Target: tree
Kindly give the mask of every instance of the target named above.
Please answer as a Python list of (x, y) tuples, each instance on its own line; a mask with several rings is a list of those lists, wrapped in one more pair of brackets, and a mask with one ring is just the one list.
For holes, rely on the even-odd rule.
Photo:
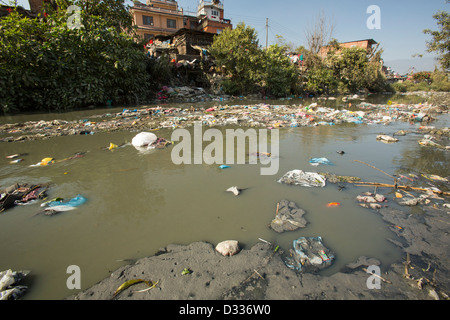
[(263, 51), (263, 56), (264, 66), (261, 71), (262, 73), (262, 87), (267, 89), (268, 93), (274, 96), (282, 97), (290, 94), (297, 89), (295, 88), (298, 78), (298, 69), (291, 63), (289, 58), (287, 55), (288, 47), (276, 44), (269, 46), (269, 49)]
[[(109, 21), (103, 17), (121, 15), (122, 10), (113, 5), (97, 8), (97, 13), (88, 15), (82, 11), (80, 28), (70, 29), (68, 25), (70, 14), (65, 10), (73, 2), (62, 0), (56, 0), (57, 7), (44, 5), (44, 13), (36, 19), (21, 17), (15, 9), (7, 16), (3, 18), (0, 27), (0, 88), (0, 108), (4, 111), (39, 110), (63, 110), (99, 104), (104, 106), (108, 99), (116, 103), (129, 103), (145, 97), (148, 86), (147, 59), (141, 45), (132, 36), (118, 28), (118, 21)], [(91, 3), (80, 1), (75, 3)], [(113, 1), (115, 5), (121, 1)]]
[(317, 15), (315, 22), (311, 25), (309, 25), (305, 31), (305, 35), (308, 46), (309, 52), (313, 54), (319, 54), (321, 48), (327, 44), (332, 38), (335, 26), (334, 22), (326, 17), (323, 11)]
[[(364, 89), (374, 92), (384, 91), (386, 87), (386, 80), (382, 72), (381, 55), (383, 50), (379, 50), (374, 54), (371, 50), (369, 52), (362, 48), (356, 47), (350, 48), (340, 48), (339, 51), (330, 50), (325, 58), (321, 58), (316, 55), (309, 56), (307, 60), (308, 68), (306, 82), (306, 89), (312, 93), (322, 94), (337, 93), (341, 94), (355, 92)], [(334, 45), (339, 44), (333, 41)]]
[(225, 68), (225, 72), (238, 92), (244, 94), (250, 92), (254, 84), (260, 81), (260, 73), (262, 65), (262, 52), (259, 48), (256, 30), (247, 26), (243, 23), (239, 23), (235, 29), (226, 29), (220, 34), (215, 36), (213, 43), (210, 48), (211, 54), (215, 58), (217, 66)]
[(119, 32), (122, 30), (129, 32), (133, 30), (133, 18), (129, 11), (129, 6), (125, 4), (126, 0), (78, 0), (73, 2), (74, 4), (79, 6), (86, 15), (87, 16), (98, 16), (103, 18), (109, 27), (110, 26), (116, 28)]
[[(437, 23), (439, 27), (439, 31), (433, 31), (429, 29), (422, 30), (426, 34), (430, 34), (432, 37), (431, 41), (427, 41), (427, 52), (436, 52), (441, 54), (440, 62), (443, 69), (446, 71), (450, 70), (450, 14), (446, 11), (439, 11), (432, 17), (437, 20)], [(446, 3), (450, 3), (450, 0), (446, 0)]]
[(327, 94), (334, 93), (338, 86), (338, 79), (333, 75), (333, 70), (318, 60), (311, 67), (307, 69), (305, 90), (310, 93), (317, 94)]
[(336, 55), (336, 59), (334, 59), (333, 68), (334, 69), (336, 78), (338, 78), (349, 91), (354, 92), (366, 86), (365, 79), (365, 75), (367, 71), (368, 65), (367, 53), (365, 49), (356, 47), (352, 48), (343, 48), (340, 54)]
[(214, 41), (210, 48), (212, 56), (215, 58), (217, 66), (224, 67), (228, 79), (222, 83), (222, 87), (227, 94), (244, 94), (264, 91), (266, 94), (276, 96), (284, 96), (288, 95), (295, 90), (295, 86), (298, 79), (297, 71), (287, 55), (289, 48), (282, 37), (279, 37), (279, 44), (272, 45), (265, 49), (261, 49), (258, 44), (257, 35), (254, 29), (245, 25), (244, 23), (240, 23), (234, 30), (226, 29), (219, 35), (215, 36)]

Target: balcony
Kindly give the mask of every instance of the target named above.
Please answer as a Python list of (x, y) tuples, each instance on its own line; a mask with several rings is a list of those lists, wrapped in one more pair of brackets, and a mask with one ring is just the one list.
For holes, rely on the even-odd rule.
[(212, 1), (201, 1), (199, 5), (199, 12), (203, 7), (208, 6), (213, 6), (215, 7), (223, 10), (224, 8), (223, 4), (221, 2), (215, 3)]
[(205, 16), (201, 20), (201, 22), (205, 27), (209, 25), (210, 26), (216, 26), (220, 24), (221, 25), (225, 24), (227, 25), (231, 25), (231, 20), (229, 19), (222, 19), (212, 20)]

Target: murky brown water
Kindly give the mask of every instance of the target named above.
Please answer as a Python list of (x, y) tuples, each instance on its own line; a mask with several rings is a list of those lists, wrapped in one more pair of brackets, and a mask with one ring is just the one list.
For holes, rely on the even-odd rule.
[[(417, 143), (418, 136), (410, 135), (402, 138), (400, 143), (387, 145), (376, 141), (375, 136), (380, 133), (392, 133), (402, 128), (412, 129), (406, 122), (388, 125), (342, 125), (280, 129), (280, 158), (278, 175), (260, 176), (260, 165), (234, 165), (222, 171), (217, 165), (173, 165), (171, 158), (172, 147), (143, 154), (130, 145), (111, 151), (102, 149), (111, 143), (120, 144), (131, 141), (136, 132), (99, 133), (94, 135), (57, 137), (47, 140), (16, 143), (2, 143), (0, 147), (0, 189), (15, 183), (53, 183), (48, 193), (50, 197), (70, 198), (78, 194), (85, 196), (89, 201), (75, 210), (52, 216), (34, 215), (41, 210), (39, 204), (13, 207), (0, 215), (0, 269), (32, 270), (26, 282), (30, 290), (23, 299), (62, 299), (79, 291), (66, 288), (68, 265), (78, 265), (81, 269), (82, 290), (109, 276), (111, 272), (126, 263), (123, 259), (135, 259), (156, 253), (158, 249), (172, 243), (186, 244), (202, 240), (215, 244), (223, 240), (235, 239), (248, 249), (261, 238), (278, 244), (287, 251), (292, 245), (292, 240), (302, 236), (322, 236), (325, 245), (336, 252), (337, 260), (325, 273), (331, 274), (361, 255), (378, 258), (384, 267), (400, 258), (401, 251), (386, 239), (396, 237), (376, 212), (362, 208), (355, 202), (355, 196), (368, 189), (352, 186), (340, 192), (336, 185), (329, 184), (324, 188), (309, 188), (283, 185), (275, 181), (292, 168), (307, 171), (327, 171), (341, 175), (361, 176), (365, 181), (391, 182), (388, 177), (379, 172), (352, 160), (364, 161), (391, 174), (399, 170), (417, 170), (444, 176), (448, 175), (448, 154), (439, 150), (425, 152)], [(306, 211), (307, 227), (294, 232), (279, 234), (267, 228), (276, 213), (276, 203), (283, 199), (290, 199)], [(46, 157), (64, 159), (79, 151), (86, 152), (85, 157), (41, 167), (28, 167)], [(335, 166), (312, 167), (308, 162), (311, 157), (327, 157)], [(10, 165), (5, 156), (16, 153), (28, 153), (20, 163)], [(224, 190), (235, 185), (248, 189), (237, 197)], [(172, 130), (159, 130), (157, 135), (170, 140)], [(326, 207), (328, 202), (340, 202), (340, 207)], [(87, 114), (75, 112), (69, 116), (83, 118)], [(345, 150), (345, 156), (338, 155), (335, 150)], [(61, 119), (60, 114), (52, 117)]]

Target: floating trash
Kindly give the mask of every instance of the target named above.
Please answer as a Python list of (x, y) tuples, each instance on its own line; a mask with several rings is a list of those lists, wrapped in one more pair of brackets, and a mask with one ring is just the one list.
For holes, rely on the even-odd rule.
[(290, 251), (290, 256), (285, 257), (284, 262), (288, 267), (298, 271), (307, 272), (314, 272), (325, 268), (331, 265), (335, 258), (334, 253), (323, 245), (321, 236), (315, 237), (301, 237), (293, 241), (293, 247)]
[(332, 165), (334, 164), (326, 158), (324, 157), (320, 157), (322, 158), (313, 158), (309, 160), (309, 163), (312, 165), (318, 166), (319, 164)]
[(317, 173), (313, 172), (305, 172), (301, 170), (296, 169), (288, 172), (281, 178), (277, 182), (292, 185), (297, 185), (309, 187), (323, 187), (326, 185), (325, 178), (321, 175)]
[(13, 271), (10, 269), (0, 272), (0, 300), (16, 300), (22, 297), (28, 289), (27, 286), (16, 285), (31, 272), (27, 270), (23, 271)]
[(241, 190), (236, 186), (234, 186), (229, 188), (225, 191), (230, 192), (232, 192), (235, 196), (239, 195)]
[(275, 218), (271, 222), (270, 227), (275, 231), (280, 233), (286, 231), (293, 231), (299, 228), (304, 228), (307, 223), (306, 219), (303, 217), (306, 212), (298, 207), (294, 202), (287, 200), (281, 200), (277, 205), (277, 210)]
[(64, 200), (57, 200), (62, 198), (58, 198), (54, 201), (51, 201), (44, 204), (47, 206), (44, 210), (44, 215), (52, 216), (53, 215), (61, 212), (70, 211), (75, 209), (85, 203), (87, 200), (84, 196), (80, 195), (78, 195), (68, 201), (64, 202)]

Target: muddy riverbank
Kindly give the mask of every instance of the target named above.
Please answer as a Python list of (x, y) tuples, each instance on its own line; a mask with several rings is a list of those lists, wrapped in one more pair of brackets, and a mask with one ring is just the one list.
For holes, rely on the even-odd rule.
[[(110, 277), (68, 299), (131, 300), (251, 300), (362, 300), (370, 299), (387, 300), (424, 300), (447, 299), (450, 291), (450, 260), (448, 255), (450, 223), (448, 211), (431, 207), (424, 207), (425, 212), (423, 216), (412, 215), (405, 212), (386, 208), (374, 213), (379, 214), (390, 225), (401, 225), (402, 229), (394, 228), (403, 242), (394, 241), (405, 251), (405, 259), (382, 270), (380, 281), (381, 287), (369, 289), (367, 283), (368, 279), (371, 275), (366, 272), (368, 266), (378, 264), (377, 259), (363, 256), (331, 276), (322, 276), (318, 274), (297, 272), (287, 267), (283, 260), (283, 255), (287, 253), (282, 249), (275, 251), (276, 246), (263, 242), (259, 243), (250, 248), (244, 248), (234, 256), (223, 256), (214, 249), (214, 244), (199, 241), (188, 245), (179, 245), (173, 244), (161, 249), (157, 255), (140, 259), (136, 263), (121, 267), (113, 272)], [(144, 283), (133, 285), (114, 296), (115, 292), (124, 282), (136, 279), (144, 279), (157, 285), (151, 289)], [(189, 272), (184, 274), (186, 268)]]

